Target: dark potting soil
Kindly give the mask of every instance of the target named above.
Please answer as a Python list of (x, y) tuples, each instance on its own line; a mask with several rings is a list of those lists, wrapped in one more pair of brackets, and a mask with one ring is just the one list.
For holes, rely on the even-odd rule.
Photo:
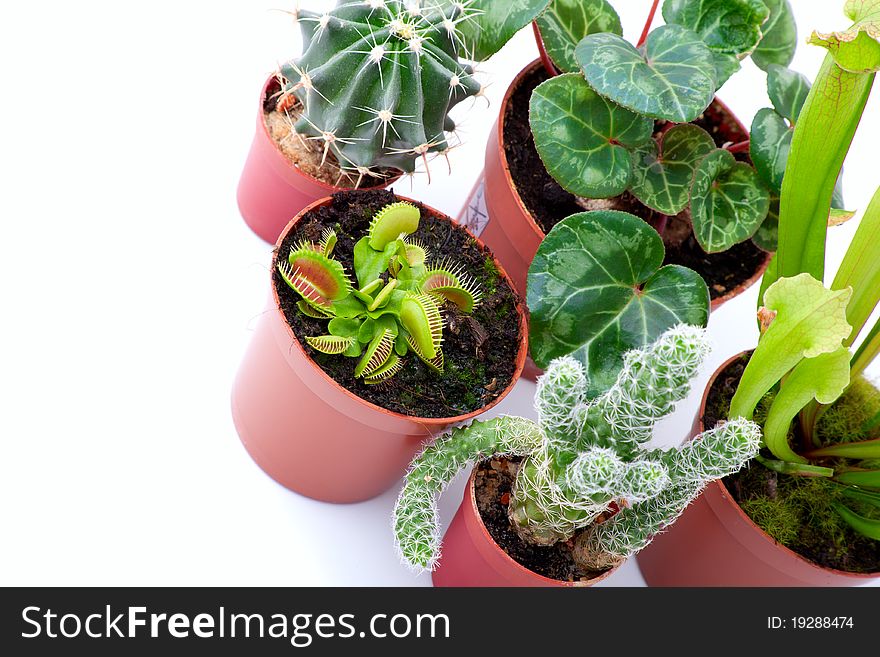
[[(724, 478), (722, 482), (735, 500), (754, 521), (777, 540), (802, 556), (821, 566), (854, 573), (880, 573), (880, 542), (866, 538), (850, 529), (834, 512), (832, 503), (840, 498), (841, 488), (827, 479), (798, 477), (780, 474), (766, 468), (757, 461), (752, 461), (749, 465), (733, 475)], [(712, 428), (720, 421), (726, 418), (730, 403), (751, 355), (747, 354), (733, 362), (721, 372), (709, 392), (703, 422), (706, 429)], [(767, 410), (759, 409), (756, 417)], [(830, 462), (823, 465), (833, 466)]]
[[(512, 94), (504, 119), (504, 148), (512, 178), (522, 201), (545, 233), (549, 232), (555, 225), (570, 215), (585, 211), (573, 195), (561, 187), (546, 170), (535, 147), (529, 123), (529, 103), (533, 90), (549, 77), (542, 67), (537, 67)], [(751, 278), (765, 262), (767, 254), (748, 239), (725, 252), (713, 254), (704, 253), (690, 230), (689, 236), (677, 244), (667, 244), (664, 264), (678, 264), (693, 269), (706, 281), (712, 299), (723, 297)], [(748, 138), (728, 115), (720, 112), (714, 104), (694, 123), (708, 132), (720, 147), (729, 142), (738, 142)], [(632, 213), (657, 227), (661, 215), (642, 204), (627, 192), (619, 198), (607, 200), (607, 207)], [(667, 122), (657, 121), (656, 131), (662, 131)], [(736, 154), (738, 159), (748, 160), (747, 154)], [(670, 224), (675, 222), (676, 218), (670, 218)]]
[(475, 481), (476, 502), (483, 523), (493, 539), (511, 558), (531, 571), (548, 578), (561, 581), (589, 581), (602, 573), (582, 572), (575, 564), (571, 554), (571, 542), (562, 542), (548, 547), (532, 545), (523, 541), (512, 527), (508, 515), (509, 497), (521, 459), (486, 459), (477, 466)]
[[(412, 236), (428, 247), (430, 264), (447, 260), (459, 266), (477, 282), (484, 297), (471, 316), (463, 315), (451, 303), (443, 307), (445, 322), (443, 348), (445, 367), (443, 375), (437, 374), (412, 354), (407, 357), (405, 367), (384, 384), (367, 385), (353, 375), (358, 358), (322, 354), (307, 345), (304, 338), (327, 334), (327, 321), (309, 318), (299, 312), (296, 304), (302, 298), (285, 283), (275, 268), (273, 278), (285, 317), (308, 355), (335, 381), (364, 400), (392, 411), (415, 417), (436, 418), (453, 417), (474, 411), (490, 403), (505, 390), (513, 378), (520, 341), (520, 328), (517, 310), (518, 297), (501, 276), (488, 249), (482, 247), (462, 229), (447, 219), (435, 216), (418, 203), (422, 213), (419, 230)], [(398, 200), (392, 192), (382, 191), (337, 192), (331, 205), (313, 210), (286, 237), (280, 248), (280, 254), (288, 254), (291, 247), (302, 240), (318, 242), (325, 227), (337, 231), (338, 241), (333, 255), (353, 278), (353, 252), (355, 243), (366, 234), (373, 216), (383, 207)]]

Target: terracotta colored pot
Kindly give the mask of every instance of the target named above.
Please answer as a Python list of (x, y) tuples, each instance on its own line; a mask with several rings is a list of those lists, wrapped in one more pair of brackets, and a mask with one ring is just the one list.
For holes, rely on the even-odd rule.
[[(722, 482), (716, 481), (709, 485), (702, 494), (685, 512), (668, 531), (656, 537), (637, 557), (642, 574), (649, 586), (790, 586), (858, 586), (874, 578), (880, 577), (880, 573), (859, 574), (821, 567), (777, 542), (756, 525), (740, 507)], [(689, 439), (703, 431), (702, 420), (710, 389), (718, 377), (741, 354), (728, 360), (715, 373), (708, 384)]]
[[(379, 495), (396, 484), (424, 442), (451, 425), (477, 417), (499, 403), (511, 390), (521, 374), (527, 350), (527, 332), (524, 303), (518, 305), (521, 339), (513, 378), (503, 392), (489, 404), (468, 414), (449, 418), (418, 418), (392, 412), (363, 400), (337, 383), (311, 360), (284, 317), (274, 283), (267, 308), (260, 319), (235, 381), (232, 393), (233, 418), (240, 437), (250, 455), (269, 476), (291, 490), (322, 501), (344, 503), (363, 501)], [(275, 270), (275, 259), (286, 234), (312, 209), (332, 203), (332, 199), (326, 198), (309, 205), (291, 221), (278, 239), (271, 269)], [(453, 221), (434, 209), (422, 206), (438, 220)], [(500, 274), (511, 284), (500, 264), (496, 261)]]
[(591, 580), (583, 582), (570, 582), (551, 579), (535, 573), (512, 559), (493, 539), (483, 523), (476, 504), (475, 484), (476, 468), (470, 477), (464, 492), (463, 500), (443, 539), (441, 557), (438, 567), (431, 575), (435, 586), (444, 587), (585, 587), (594, 585), (610, 576), (617, 568), (612, 568)]
[[(458, 220), (475, 231), (496, 255), (508, 272), (520, 293), (525, 296), (528, 270), (536, 252), (545, 235), (523, 202), (512, 179), (503, 141), (505, 116), (512, 95), (523, 81), (544, 65), (539, 58), (523, 69), (510, 85), (501, 106), (498, 120), (493, 127), (488, 140), (483, 178), (477, 183)], [(748, 131), (717, 97), (707, 111), (710, 117), (725, 117), (730, 141), (740, 141), (748, 138)], [(753, 276), (726, 295), (713, 300), (710, 307), (714, 310), (752, 286), (764, 273), (772, 256), (768, 256)]]
[[(274, 244), (291, 219), (305, 207), (342, 189), (318, 180), (295, 167), (281, 151), (269, 134), (264, 118), (264, 106), (267, 98), (280, 89), (277, 79), (272, 75), (263, 86), (258, 107), (255, 136), (239, 182), (237, 197), (240, 213), (249, 227), (264, 241)], [(398, 176), (380, 185), (363, 189), (381, 189), (389, 186), (398, 180)]]

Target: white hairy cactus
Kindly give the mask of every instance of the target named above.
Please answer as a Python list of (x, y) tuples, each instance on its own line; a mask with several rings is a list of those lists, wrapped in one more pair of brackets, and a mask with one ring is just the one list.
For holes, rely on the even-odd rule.
[[(654, 344), (627, 354), (615, 385), (597, 399), (587, 400), (587, 375), (581, 363), (567, 356), (553, 361), (539, 382), (535, 402), (539, 423), (508, 417), (454, 429), (415, 459), (396, 507), (394, 527), (399, 550), (405, 561), (419, 568), (432, 568), (440, 554), (435, 495), (468, 463), (486, 455), (523, 456), (510, 499), (509, 514), (513, 526), (522, 539), (536, 545), (548, 545), (577, 536), (573, 554), (584, 569), (606, 568), (647, 544), (652, 535), (674, 520), (708, 482), (736, 471), (757, 452), (761, 433), (757, 425), (741, 419), (706, 433), (675, 451), (644, 450), (655, 423), (674, 409), (675, 404), (688, 394), (691, 381), (710, 350), (705, 329), (683, 325), (668, 330)], [(594, 524), (601, 515), (610, 515), (617, 508), (624, 509), (602, 524)]]

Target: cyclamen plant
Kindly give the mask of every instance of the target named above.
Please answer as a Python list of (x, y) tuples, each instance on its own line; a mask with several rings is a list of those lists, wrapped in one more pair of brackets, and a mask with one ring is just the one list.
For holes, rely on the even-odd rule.
[[(680, 448), (667, 451), (646, 449), (654, 424), (673, 410), (675, 403), (686, 396), (691, 381), (709, 350), (705, 329), (682, 324), (666, 332), (652, 345), (628, 353), (614, 387), (595, 399), (588, 399), (588, 379), (583, 365), (569, 356), (554, 360), (539, 381), (535, 401), (538, 423), (519, 417), (502, 417), (456, 429), (427, 447), (413, 462), (394, 511), (394, 528), (398, 550), (407, 564), (420, 569), (433, 569), (439, 558), (440, 544), (436, 498), (459, 471), (476, 459), (501, 455), (522, 457), (509, 505), (510, 522), (522, 540), (540, 547), (574, 538), (573, 557), (584, 570), (606, 570), (648, 544), (654, 535), (675, 520), (708, 482), (736, 471), (757, 452), (761, 430), (749, 420), (735, 420), (706, 433)], [(612, 513), (618, 506), (621, 510), (600, 524), (595, 522), (601, 516)]]
[(475, 11), (470, 8), (471, 2), (450, 3), (428, 0), (339, 0), (335, 8), (323, 14), (300, 10), (296, 13), (304, 40), (304, 55), (280, 67), (282, 89), (277, 101), (277, 110), (287, 112), (300, 102), (303, 110), (295, 126), (296, 132), (323, 144), (324, 162), (331, 151), (342, 171), (358, 177), (358, 184), (366, 177), (380, 178), (383, 167), (412, 173), (418, 160), (432, 153), (445, 153), (449, 148), (446, 135), (456, 128), (448, 113), (458, 102), (481, 93), (481, 86), (473, 77), (473, 68), (460, 62), (458, 56), (462, 43), (461, 24), (473, 19)]
[[(660, 0), (653, 1), (649, 19), (636, 47), (624, 40), (619, 16), (606, 0), (555, 0), (537, 22), (548, 59), (547, 66), (563, 72), (537, 87), (530, 103), (530, 120), (536, 147), (549, 173), (569, 192), (582, 199), (609, 199), (627, 192), (660, 216), (651, 223), (665, 234), (668, 218), (677, 215), (689, 224), (699, 246), (708, 253), (722, 252), (751, 238), (761, 249), (774, 251), (779, 194), (794, 122), (809, 86), (804, 78), (787, 70), (796, 46), (796, 28), (788, 0), (665, 0), (661, 9), (666, 25), (650, 30)], [(775, 109), (763, 111), (754, 123), (750, 140), (718, 147), (711, 134), (695, 123), (711, 105), (717, 91), (750, 55), (757, 65), (768, 72), (768, 85)], [(749, 151), (754, 166), (735, 157)]]
[(407, 238), (419, 228), (420, 209), (402, 201), (385, 207), (376, 214), (365, 237), (361, 238), (354, 247), (354, 264), (357, 286), (353, 285), (342, 263), (331, 257), (337, 242), (336, 232), (328, 229), (318, 244), (302, 242), (292, 249), (286, 261), (279, 262), (278, 269), (283, 280), (302, 297), (297, 307), (304, 315), (318, 319), (329, 319), (327, 335), (305, 338), (311, 347), (322, 353), (359, 358), (354, 374), (368, 384), (378, 384), (391, 378), (405, 366), (404, 358), (410, 351), (439, 374), (444, 370), (442, 304), (454, 303), (462, 313), (470, 314), (479, 303), (481, 294), (473, 280), (452, 265), (427, 265), (428, 252), (424, 245)]

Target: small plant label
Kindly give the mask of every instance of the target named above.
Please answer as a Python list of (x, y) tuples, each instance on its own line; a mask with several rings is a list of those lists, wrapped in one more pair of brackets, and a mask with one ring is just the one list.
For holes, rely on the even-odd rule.
[(481, 178), (475, 187), (458, 221), (463, 224), (474, 236), (480, 237), (489, 222), (489, 217), (485, 199), (485, 179)]

